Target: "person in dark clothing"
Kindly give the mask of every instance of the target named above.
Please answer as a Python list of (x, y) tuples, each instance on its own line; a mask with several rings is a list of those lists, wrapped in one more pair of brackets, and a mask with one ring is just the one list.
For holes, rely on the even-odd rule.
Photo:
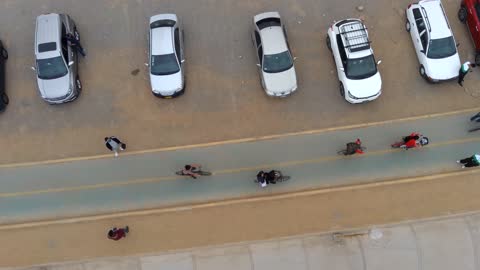
[(480, 112), (470, 118), (470, 121), (475, 122), (480, 122)]
[(117, 241), (121, 239), (122, 238), (126, 237), (126, 236), (129, 232), (129, 227), (127, 226), (124, 228), (117, 228), (115, 227), (109, 230), (107, 234), (107, 238), (112, 240)]
[(459, 160), (457, 160), (457, 164), (458, 163), (462, 164), (462, 168), (471, 167), (475, 167), (480, 165), (480, 155), (478, 154), (474, 154), (473, 156), (469, 157)]
[(346, 150), (344, 153), (344, 155), (352, 155), (358, 153), (358, 154), (362, 154), (364, 153), (361, 146), (361, 142), (360, 139), (356, 138), (358, 139), (354, 142), (351, 142), (346, 144)]
[(71, 33), (67, 33), (65, 37), (65, 38), (69, 43), (70, 46), (74, 47), (77, 51), (78, 52), (84, 57), (86, 56), (86, 53), (84, 49), (81, 45), (79, 40), (72, 34)]
[(268, 184), (276, 184), (276, 174), (274, 170), (269, 171), (271, 172), (266, 173), (266, 180)]

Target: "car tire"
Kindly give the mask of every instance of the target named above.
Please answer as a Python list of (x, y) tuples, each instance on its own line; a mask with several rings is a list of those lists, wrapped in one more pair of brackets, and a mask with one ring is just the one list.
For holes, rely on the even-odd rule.
[(476, 53), (475, 58), (475, 64), (478, 66), (480, 66), (480, 53)]
[(330, 38), (327, 34), (326, 42), (327, 48), (331, 51), (332, 51), (331, 42)]
[(406, 21), (405, 28), (407, 32), (410, 32), (411, 28), (411, 26), (408, 20), (408, 18)]
[(422, 64), (419, 68), (419, 72), (422, 77), (426, 79), (427, 79), (427, 77), (425, 69), (423, 65)]
[(82, 91), (82, 87), (81, 80), (80, 81), (79, 76), (77, 76), (75, 82), (77, 88), (80, 93)]
[(8, 59), (8, 53), (6, 49), (4, 48), (2, 48), (1, 54), (2, 56), (5, 60)]
[(467, 17), (467, 13), (468, 15), (466, 7), (462, 6), (461, 7), (458, 12), (458, 18), (462, 23), (466, 23)]
[(340, 86), (339, 87), (340, 93), (342, 97), (345, 97), (345, 90), (342, 82), (340, 82)]
[(9, 98), (8, 96), (5, 92), (1, 94), (1, 99), (3, 103), (3, 104), (8, 105), (9, 103)]

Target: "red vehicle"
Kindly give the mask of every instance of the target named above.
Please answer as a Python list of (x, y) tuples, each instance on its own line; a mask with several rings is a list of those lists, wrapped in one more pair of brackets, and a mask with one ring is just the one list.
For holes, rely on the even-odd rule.
[(475, 62), (478, 66), (480, 63), (480, 5), (480, 0), (462, 0), (460, 8), (458, 12), (458, 17), (460, 21), (466, 24), (472, 37), (475, 47), (476, 51)]

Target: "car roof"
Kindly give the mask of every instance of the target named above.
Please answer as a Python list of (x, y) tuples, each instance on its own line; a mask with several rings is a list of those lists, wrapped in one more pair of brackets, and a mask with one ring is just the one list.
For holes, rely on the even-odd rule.
[(448, 23), (446, 15), (442, 7), (440, 0), (424, 0), (417, 3), (425, 9), (429, 24), (431, 29), (430, 34), (430, 38), (433, 39), (448, 37), (452, 36), (452, 32)]
[(288, 49), (282, 28), (278, 26), (271, 26), (273, 27), (268, 27), (261, 30), (260, 33), (262, 41), (263, 49), (264, 54), (270, 55), (280, 53), (288, 50)]
[[(61, 46), (60, 42), (61, 28), (61, 20), (59, 14), (51, 13), (38, 16), (36, 23), (36, 37), (35, 52), (38, 58), (42, 59), (45, 58), (49, 58), (57, 56), (60, 54)], [(46, 46), (51, 49), (44, 51), (39, 51), (39, 45), (44, 45), (49, 44), (53, 45), (54, 42), (55, 46)]]
[(340, 21), (336, 24), (338, 31), (340, 35), (349, 59), (364, 57), (373, 54), (370, 44), (368, 33), (366, 27), (360, 19), (348, 19)]
[(171, 27), (159, 27), (152, 29), (152, 35), (151, 33), (152, 43), (152, 55), (159, 55), (170, 54), (174, 52), (173, 39), (173, 28)]

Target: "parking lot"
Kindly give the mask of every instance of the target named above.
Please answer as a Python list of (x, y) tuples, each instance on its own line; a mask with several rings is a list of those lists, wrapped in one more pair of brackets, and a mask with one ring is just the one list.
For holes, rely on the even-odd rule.
[[(474, 107), (478, 106), (480, 90), (480, 69), (468, 75), (463, 89), (453, 81), (435, 85), (426, 83), (418, 74), (418, 63), (409, 34), (404, 29), (404, 10), (410, 1), (299, 0), (295, 1), (251, 0), (159, 0), (5, 0), (0, 3), (0, 36), (9, 52), (7, 67), (7, 92), (10, 97), (10, 105), (0, 117), (0, 163), (22, 162), (92, 155), (107, 152), (102, 143), (105, 136), (116, 135), (128, 143), (128, 150), (137, 150), (273, 134), (405, 117)], [(30, 68), (34, 63), (33, 47), (36, 15), (49, 12), (68, 13), (76, 22), (88, 56), (80, 61), (80, 76), (83, 86), (82, 96), (72, 103), (55, 106), (48, 105), (39, 97), (34, 74)], [(348, 104), (339, 94), (337, 77), (332, 57), (325, 44), (326, 31), (333, 20), (362, 16), (369, 30), (376, 58), (383, 60), (379, 67), (383, 83), (383, 94), (373, 102), (357, 105)], [(284, 99), (269, 98), (264, 93), (259, 80), (254, 51), (250, 37), (253, 14), (278, 9), (286, 25), (290, 44), (295, 55), (299, 88), (295, 94)], [(151, 95), (147, 66), (147, 38), (149, 17), (156, 14), (175, 12), (183, 22), (185, 34), (186, 75), (187, 87), (184, 95), (174, 100), (161, 100)], [(459, 48), (461, 61), (474, 59), (473, 45), (466, 27), (457, 20), (459, 1), (445, 0), (443, 2)], [(362, 12), (355, 8), (360, 5), (365, 6)]]

